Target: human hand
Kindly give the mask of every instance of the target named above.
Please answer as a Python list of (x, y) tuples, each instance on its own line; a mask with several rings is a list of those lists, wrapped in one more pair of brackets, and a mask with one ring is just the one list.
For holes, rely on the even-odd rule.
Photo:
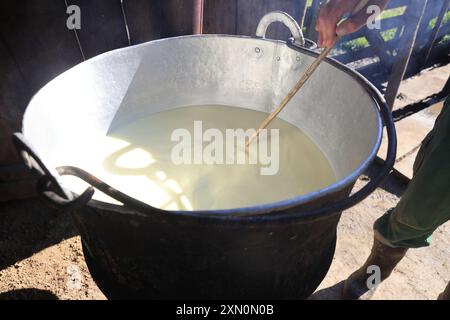
[(366, 6), (357, 12), (352, 16), (341, 23), (339, 23), (344, 15), (353, 11), (359, 4), (361, 0), (330, 0), (321, 8), (319, 16), (317, 20), (315, 28), (318, 33), (318, 47), (333, 47), (337, 39), (337, 38), (354, 32), (356, 31), (366, 24), (369, 17), (373, 16), (373, 13), (367, 13), (367, 7), (373, 5), (380, 7), (380, 11), (385, 7), (389, 0), (368, 0)]

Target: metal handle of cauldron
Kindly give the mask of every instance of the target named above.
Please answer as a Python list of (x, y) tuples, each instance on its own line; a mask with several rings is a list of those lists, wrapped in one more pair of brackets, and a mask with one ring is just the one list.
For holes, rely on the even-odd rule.
[[(63, 166), (52, 170), (44, 164), (42, 159), (23, 135), (22, 133), (15, 133), (13, 136), (13, 141), (17, 150), (28, 167), (38, 173), (40, 177), (37, 183), (37, 192), (41, 195), (53, 205), (68, 211), (73, 211), (86, 205), (92, 198), (96, 189), (102, 192), (132, 209), (141, 210), (155, 209), (148, 205), (124, 194), (85, 171), (79, 168), (71, 166)], [(81, 195), (76, 196), (71, 192), (66, 190), (58, 181), (58, 177), (68, 175), (76, 177), (84, 181), (90, 185)]]
[(256, 37), (261, 38), (265, 38), (267, 30), (270, 25), (275, 22), (279, 22), (284, 24), (290, 31), (293, 39), (292, 42), (299, 46), (306, 47), (306, 41), (304, 37), (301, 29), (296, 20), (291, 16), (285, 12), (281, 11), (274, 11), (265, 15), (260, 21), (257, 27), (256, 33)]
[(91, 199), (95, 191), (93, 187), (88, 187), (80, 196), (76, 197), (69, 191), (62, 187), (58, 180), (59, 173), (58, 170), (53, 170), (46, 166), (41, 158), (26, 139), (21, 133), (13, 133), (13, 139), (14, 145), (27, 166), (38, 173), (40, 177), (37, 183), (37, 189), (39, 193), (51, 203), (68, 210), (74, 210), (87, 204)]

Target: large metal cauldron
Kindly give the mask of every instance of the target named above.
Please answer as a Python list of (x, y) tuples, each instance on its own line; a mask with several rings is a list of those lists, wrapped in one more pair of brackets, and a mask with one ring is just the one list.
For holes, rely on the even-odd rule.
[[(279, 117), (300, 128), (316, 142), (331, 162), (340, 181), (322, 190), (278, 203), (230, 210), (199, 212), (169, 212), (153, 208), (127, 196), (78, 168), (71, 166), (71, 154), (85, 153), (93, 138), (106, 134), (110, 128), (143, 116), (180, 106), (209, 104), (232, 105), (269, 112), (284, 96), (318, 54), (306, 48), (300, 29), (293, 19), (282, 13), (276, 12), (264, 17), (257, 31), (258, 38), (218, 35), (190, 36), (160, 40), (107, 53), (81, 64), (53, 80), (34, 97), (25, 114), (22, 134), (15, 135), (15, 142), (29, 166), (42, 174), (38, 189), (52, 202), (72, 210), (81, 235), (86, 261), (95, 280), (108, 298), (295, 298), (306, 298), (316, 289), (328, 271), (335, 250), (336, 230), (341, 211), (354, 205), (371, 193), (392, 168), (396, 150), (395, 130), (388, 110), (379, 92), (355, 72), (332, 60), (327, 60)], [(385, 123), (389, 139), (387, 160), (378, 173), (363, 189), (349, 196), (356, 179), (374, 160), (382, 138), (382, 118)], [(265, 30), (272, 21), (281, 21), (291, 29), (294, 38), (286, 42), (264, 39)], [(75, 175), (91, 185), (84, 193), (69, 189), (61, 184), (61, 175)], [(93, 200), (94, 187), (124, 204), (120, 205)]]

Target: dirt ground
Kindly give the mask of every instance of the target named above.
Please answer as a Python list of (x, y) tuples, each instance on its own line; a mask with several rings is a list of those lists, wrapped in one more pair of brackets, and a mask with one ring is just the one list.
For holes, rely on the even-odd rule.
[[(88, 272), (83, 256), (80, 239), (75, 228), (70, 214), (61, 212), (50, 207), (46, 201), (37, 198), (30, 200), (0, 204), (0, 299), (105, 299)], [(78, 271), (81, 277), (81, 286), (73, 286), (70, 280), (74, 279), (73, 270)]]
[[(57, 211), (39, 198), (0, 204), (0, 299), (105, 299), (88, 272), (82, 253), (80, 239), (74, 226), (70, 214)], [(343, 213), (338, 229), (338, 237), (336, 253), (329, 272), (316, 292), (310, 299), (338, 299), (343, 280), (363, 263), (368, 255), (372, 244), (372, 223), (388, 209), (395, 206), (406, 187), (403, 181), (392, 174), (369, 198), (353, 208)], [(448, 222), (435, 232), (431, 247), (410, 250), (389, 279), (380, 285), (372, 299), (436, 299), (439, 293), (443, 291), (450, 278), (450, 225)], [(402, 153), (414, 148), (420, 139), (421, 135), (409, 135), (410, 128), (417, 128), (413, 122), (407, 129), (400, 128), (398, 134), (403, 146)], [(410, 97), (418, 91), (419, 87), (424, 88), (421, 76), (429, 78), (431, 74), (427, 73), (404, 83), (403, 97)], [(357, 182), (356, 189), (368, 181), (363, 177)], [(445, 71), (448, 78), (448, 68), (436, 72), (438, 79)], [(369, 177), (376, 169), (375, 164), (368, 172)], [(437, 87), (444, 83), (438, 82)]]
[[(350, 274), (364, 263), (370, 252), (373, 239), (372, 225), (379, 216), (390, 208), (395, 206), (406, 187), (397, 177), (391, 176), (387, 181), (362, 203), (344, 212), (338, 228), (338, 236), (336, 252), (332, 265), (329, 272), (316, 292), (310, 299), (338, 299), (342, 288), (342, 283)], [(410, 249), (405, 257), (400, 263), (390, 277), (378, 287), (371, 299), (376, 300), (413, 300), (417, 299), (424, 300), (435, 299), (444, 289), (450, 278), (450, 224), (446, 223), (434, 233), (432, 245), (426, 248)], [(359, 180), (359, 185), (364, 181)]]

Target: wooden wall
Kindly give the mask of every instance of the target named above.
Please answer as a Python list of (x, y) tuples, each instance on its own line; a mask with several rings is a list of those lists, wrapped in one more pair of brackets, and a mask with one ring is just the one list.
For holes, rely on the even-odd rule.
[[(46, 83), (61, 73), (86, 59), (111, 50), (160, 38), (191, 34), (193, 18), (192, 14), (193, 0), (1, 0), (0, 6), (0, 201), (8, 199), (28, 196), (32, 193), (29, 181), (33, 181), (25, 169), (12, 146), (10, 137), (12, 132), (20, 130), (22, 116), (27, 104), (33, 95)], [(282, 10), (288, 12), (302, 25), (306, 35), (314, 39), (316, 35), (313, 28), (321, 0), (312, 0), (307, 4), (306, 0), (205, 0), (204, 32), (254, 36), (258, 21), (266, 13), (273, 10)], [(337, 52), (336, 58), (346, 64), (365, 58), (383, 57), (359, 70), (380, 87), (381, 83), (386, 80), (393, 60), (383, 58), (396, 50), (396, 44), (409, 18), (405, 16), (388, 19), (383, 22), (383, 29), (398, 28), (397, 38), (375, 47), (372, 39), (369, 47), (350, 52)], [(422, 66), (417, 67), (417, 63), (430, 46), (429, 39), (434, 31), (427, 28), (429, 21), (440, 13), (439, 6), (429, 4), (419, 32), (425, 35), (415, 48), (416, 57), (407, 75), (415, 74)], [(82, 11), (81, 30), (68, 30), (66, 26), (67, 15), (66, 10), (68, 5), (78, 5)], [(427, 66), (439, 59), (448, 59), (448, 47), (436, 46), (427, 62)], [(287, 39), (289, 35), (288, 30), (280, 25), (275, 25), (268, 31), (268, 38)], [(368, 30), (362, 30), (342, 40), (346, 42), (362, 37), (373, 39)], [(450, 32), (450, 23), (446, 22), (437, 31), (438, 40)], [(408, 0), (391, 0), (390, 8), (408, 5)], [(447, 0), (427, 0), (434, 4)]]

